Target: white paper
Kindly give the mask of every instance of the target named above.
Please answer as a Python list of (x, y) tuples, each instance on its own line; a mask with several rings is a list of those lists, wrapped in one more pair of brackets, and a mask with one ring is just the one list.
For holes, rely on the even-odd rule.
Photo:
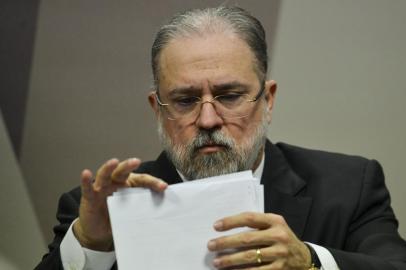
[(107, 199), (118, 265), (120, 270), (156, 269), (199, 270), (216, 269), (211, 265), (216, 253), (208, 251), (207, 244), (209, 240), (223, 235), (231, 234), (246, 230), (248, 228), (241, 228), (219, 233), (213, 229), (214, 222), (223, 217), (238, 214), (245, 211), (263, 212), (263, 188), (252, 176), (251, 171), (244, 172), (171, 185), (161, 194), (145, 189), (124, 189), (116, 192)]

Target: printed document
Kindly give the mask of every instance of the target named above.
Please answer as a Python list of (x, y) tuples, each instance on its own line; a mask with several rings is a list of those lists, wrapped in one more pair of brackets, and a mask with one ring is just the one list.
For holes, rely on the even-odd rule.
[(215, 269), (211, 263), (217, 254), (207, 249), (207, 244), (210, 239), (243, 231), (250, 230), (249, 228), (239, 228), (224, 232), (216, 232), (213, 227), (214, 222), (224, 217), (247, 211), (263, 212), (264, 202), (263, 188), (259, 183), (258, 179), (253, 178), (251, 170), (237, 173), (186, 182), (169, 186), (162, 194), (154, 192), (148, 189), (134, 188), (123, 189), (116, 192), (107, 199), (118, 266), (120, 270), (154, 270), (158, 269), (197, 270)]

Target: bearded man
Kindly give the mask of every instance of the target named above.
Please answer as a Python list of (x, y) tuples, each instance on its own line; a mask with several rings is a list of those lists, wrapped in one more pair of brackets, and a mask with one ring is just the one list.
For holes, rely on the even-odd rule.
[(208, 249), (217, 252), (232, 249), (236, 252), (218, 256), (213, 262), (213, 266), (220, 269), (344, 269), (370, 270), (375, 269), (406, 269), (406, 244), (397, 231), (397, 222), (390, 205), (389, 193), (385, 186), (381, 167), (375, 160), (305, 149), (285, 144), (272, 144), (265, 136), (271, 120), (277, 82), (267, 79), (267, 49), (264, 29), (257, 19), (240, 7), (221, 7), (189, 11), (177, 15), (157, 33), (152, 49), (152, 67), (154, 79), (154, 89), (147, 98), (157, 118), (159, 135), (164, 151), (156, 161), (142, 163), (137, 157), (122, 161), (112, 159), (103, 164), (94, 176), (89, 170), (83, 170), (81, 178), (81, 186), (61, 196), (57, 217), (61, 223), (55, 227), (55, 238), (37, 269), (110, 269), (116, 267), (114, 249), (106, 202), (106, 198), (120, 187), (144, 187), (161, 193), (170, 184), (250, 169), (265, 187), (265, 213), (243, 213), (212, 222), (215, 230), (224, 231), (239, 227), (251, 227), (251, 231), (207, 240)]

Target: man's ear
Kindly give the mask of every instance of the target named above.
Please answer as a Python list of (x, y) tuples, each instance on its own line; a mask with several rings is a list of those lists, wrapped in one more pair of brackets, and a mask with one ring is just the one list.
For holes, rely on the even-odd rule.
[(150, 105), (154, 112), (156, 117), (158, 118), (159, 112), (159, 107), (158, 103), (156, 99), (156, 92), (154, 91), (150, 91), (149, 95), (148, 96), (148, 100)]
[(268, 124), (270, 124), (272, 120), (272, 111), (274, 104), (275, 97), (277, 88), (277, 84), (276, 81), (272, 80), (270, 80), (265, 82), (265, 87), (264, 91), (265, 91), (266, 109), (267, 113), (265, 114), (268, 116), (266, 116)]
[(277, 89), (277, 85), (276, 81), (272, 80), (269, 80), (265, 82), (265, 98), (267, 102), (267, 109), (269, 112), (273, 112), (272, 111), (274, 104), (275, 97)]

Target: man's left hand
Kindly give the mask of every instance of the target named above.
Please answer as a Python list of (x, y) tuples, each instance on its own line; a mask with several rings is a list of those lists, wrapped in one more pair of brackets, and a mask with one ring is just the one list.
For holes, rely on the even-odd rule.
[(238, 252), (218, 256), (213, 262), (215, 267), (220, 268), (256, 269), (261, 270), (271, 269), (290, 270), (302, 270), (309, 269), (311, 262), (311, 257), (310, 252), (306, 245), (296, 237), (282, 216), (268, 213), (245, 212), (237, 215), (224, 218), (218, 221), (214, 224), (214, 228), (218, 231), (226, 231), (234, 228), (243, 227), (248, 227), (254, 230), (217, 238), (209, 241), (208, 246), (209, 250), (221, 253), (233, 249)]

